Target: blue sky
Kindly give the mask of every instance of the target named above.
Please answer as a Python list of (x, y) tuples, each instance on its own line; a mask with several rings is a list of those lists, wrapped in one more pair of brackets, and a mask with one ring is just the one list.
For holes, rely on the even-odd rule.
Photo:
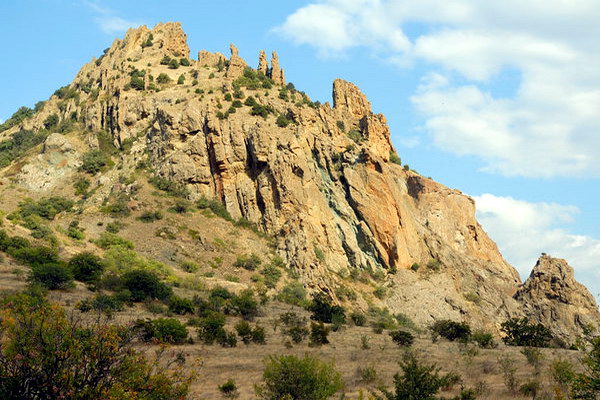
[(594, 0), (546, 0), (507, 0), (503, 2), (479, 2), (475, 0), (385, 0), (239, 1), (217, 2), (185, 0), (160, 1), (8, 0), (0, 3), (0, 39), (5, 59), (0, 65), (0, 120), (5, 120), (21, 105), (33, 106), (36, 101), (46, 99), (55, 89), (70, 82), (82, 65), (107, 47), (130, 26), (170, 21), (182, 22), (193, 56), (201, 49), (228, 53), (229, 43), (234, 42), (250, 65), (257, 63), (259, 49), (277, 50), (287, 78), (317, 101), (331, 101), (331, 81), (339, 77), (356, 83), (368, 96), (375, 112), (384, 113), (390, 123), (393, 141), (403, 161), (421, 173), (476, 197), (480, 220), (510, 262), (525, 276), (541, 252), (568, 259), (578, 275), (596, 294), (600, 293), (600, 134), (600, 71), (599, 27), (594, 17), (600, 14), (600, 5)]

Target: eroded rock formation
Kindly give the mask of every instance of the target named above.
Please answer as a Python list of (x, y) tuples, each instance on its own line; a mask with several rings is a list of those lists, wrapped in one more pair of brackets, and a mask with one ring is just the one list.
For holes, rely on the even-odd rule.
[(527, 280), (514, 296), (521, 303), (526, 315), (533, 320), (551, 328), (556, 335), (566, 340), (575, 337), (584, 330), (596, 327), (600, 320), (600, 312), (593, 296), (586, 287), (575, 280), (573, 268), (563, 259), (554, 258), (548, 255), (542, 255), (539, 259)]
[[(16, 128), (40, 129), (48, 116), (55, 113), (63, 120), (75, 116), (86, 130), (85, 137), (90, 149), (97, 145), (99, 132), (105, 131), (117, 146), (132, 141), (131, 151), (121, 156), (122, 171), (106, 173), (102, 180), (116, 179), (148, 157), (155, 173), (185, 186), (193, 200), (203, 196), (220, 200), (234, 218), (245, 218), (276, 239), (277, 252), (299, 273), (307, 288), (326, 291), (333, 299), (342, 301), (340, 287), (357, 292), (356, 305), (365, 309), (370, 302), (388, 307), (393, 313), (402, 312), (423, 325), (440, 318), (463, 319), (494, 329), (510, 316), (538, 313), (542, 319), (552, 318), (569, 336), (581, 331), (582, 324), (550, 303), (523, 299), (530, 298), (547, 299), (554, 286), (530, 279), (514, 298), (521, 282), (517, 271), (506, 262), (475, 218), (474, 200), (390, 161), (394, 152), (385, 116), (373, 113), (368, 99), (354, 84), (338, 79), (333, 82), (333, 106), (314, 103), (305, 94), (290, 89), (289, 98), (278, 96), (285, 80), (275, 51), (269, 69), (264, 52), (260, 53), (258, 70), (269, 75), (276, 84), (274, 88), (241, 89), (269, 112), (266, 117), (255, 114), (248, 105), (229, 113), (233, 83), (248, 67), (233, 44), (228, 64), (221, 53), (200, 52), (198, 61), (175, 71), (160, 63), (163, 57), (187, 57), (189, 51), (180, 24), (161, 24), (150, 30), (145, 27), (129, 31), (123, 40), (116, 40), (104, 56), (84, 66), (69, 87), (76, 95), (67, 98), (51, 97), (42, 111)], [(372, 288), (355, 277), (373, 276), (388, 294), (381, 300), (372, 296)], [(579, 289), (569, 276), (565, 284), (573, 288), (567, 302), (587, 309), (593, 305), (587, 300), (573, 295)], [(132, 74), (143, 70), (144, 88), (131, 88)], [(88, 201), (100, 204), (105, 193), (101, 188)], [(169, 82), (157, 83), (159, 74), (168, 75)], [(276, 117), (284, 115), (289, 124), (279, 124)], [(67, 169), (56, 181), (69, 178)], [(185, 77), (183, 84), (176, 84), (179, 76)], [(575, 321), (576, 329), (566, 326)]]

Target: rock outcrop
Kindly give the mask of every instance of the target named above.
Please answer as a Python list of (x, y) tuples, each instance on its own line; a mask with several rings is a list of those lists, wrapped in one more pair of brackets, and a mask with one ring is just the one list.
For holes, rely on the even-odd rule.
[(528, 278), (515, 295), (515, 299), (520, 302), (526, 315), (535, 322), (541, 323), (550, 328), (554, 334), (567, 341), (577, 336), (583, 331), (592, 328), (598, 329), (600, 322), (600, 312), (593, 296), (586, 287), (575, 280), (573, 268), (568, 264), (566, 260), (554, 258), (548, 255), (542, 255)]
[(266, 54), (264, 50), (261, 50), (259, 54), (259, 62), (258, 64), (257, 71), (261, 72), (266, 76), (268, 76), (269, 70)]
[(275, 82), (275, 84), (281, 85), (285, 85), (285, 78), (283, 69), (280, 68), (278, 56), (276, 51), (272, 51), (271, 68), (268, 76)]
[(226, 76), (231, 79), (235, 79), (243, 75), (244, 71), (248, 66), (244, 60), (240, 56), (237, 48), (234, 44), (230, 44), (230, 50), (231, 54), (229, 62), (227, 69)]
[[(370, 304), (388, 307), (393, 313), (402, 312), (423, 325), (440, 318), (463, 319), (495, 330), (506, 318), (537, 312), (559, 318), (566, 334), (575, 335), (583, 325), (578, 322), (572, 331), (566, 326), (574, 320), (554, 306), (523, 300), (528, 297), (545, 298), (546, 286), (533, 291), (534, 283), (528, 283), (514, 296), (521, 283), (517, 271), (505, 261), (476, 219), (473, 199), (389, 161), (394, 152), (385, 116), (373, 113), (367, 97), (353, 84), (337, 78), (333, 84), (333, 105), (313, 103), (306, 94), (290, 89), (285, 97), (279, 94), (286, 81), (275, 51), (269, 69), (264, 52), (260, 52), (258, 70), (271, 77), (276, 87), (259, 82), (242, 88), (266, 114), (252, 106), (234, 107), (233, 88), (242, 84), (237, 80), (248, 67), (233, 44), (228, 64), (221, 53), (198, 52), (198, 61), (175, 71), (160, 62), (166, 57), (185, 57), (190, 53), (179, 24), (161, 24), (150, 30), (145, 27), (128, 31), (123, 40), (116, 40), (102, 57), (84, 66), (68, 88), (72, 96), (53, 96), (39, 113), (13, 129), (41, 129), (48, 115), (57, 114), (61, 121), (75, 117), (84, 130), (89, 149), (97, 147), (101, 132), (106, 132), (118, 148), (129, 142), (131, 149), (120, 155), (120, 170), (108, 172), (98, 179), (111, 179), (134, 170), (143, 160), (153, 166), (153, 173), (186, 187), (192, 200), (202, 196), (220, 200), (234, 218), (245, 218), (276, 239), (276, 251), (295, 269), (308, 289), (325, 291), (336, 301), (345, 301), (341, 294), (353, 289), (358, 294), (352, 301), (365, 310)], [(86, 201), (100, 205), (110, 184), (106, 183)], [(367, 282), (384, 287), (387, 294), (382, 300), (372, 296), (372, 287)], [(61, 154), (71, 154), (67, 147), (52, 144), (57, 138), (53, 137), (45, 148), (61, 148)], [(132, 85), (134, 76), (144, 75), (144, 85)], [(576, 305), (587, 301), (569, 294), (569, 302)], [(159, 75), (168, 75), (168, 81), (156, 82)], [(54, 185), (62, 178), (56, 174)], [(183, 83), (175, 84), (182, 75)]]

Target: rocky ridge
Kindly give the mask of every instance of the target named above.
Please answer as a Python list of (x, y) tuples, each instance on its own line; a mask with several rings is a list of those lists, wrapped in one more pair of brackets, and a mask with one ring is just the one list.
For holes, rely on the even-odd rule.
[[(190, 53), (183, 30), (177, 22), (129, 30), (123, 40), (116, 40), (103, 56), (83, 66), (68, 89), (72, 96), (52, 96), (38, 114), (2, 134), (4, 138), (19, 129), (40, 130), (49, 116), (56, 114), (61, 120), (74, 119), (83, 126), (80, 144), (58, 143), (54, 134), (47, 138), (44, 152), (19, 171), (14, 179), (31, 191), (50, 191), (76, 174), (78, 147), (97, 150), (101, 145), (99, 132), (105, 132), (116, 147), (131, 146), (131, 150), (120, 158), (120, 171), (132, 170), (146, 159), (156, 175), (186, 186), (192, 199), (217, 198), (234, 218), (244, 218), (277, 239), (277, 251), (299, 274), (309, 289), (326, 291), (336, 301), (345, 301), (342, 288), (351, 287), (359, 294), (353, 301), (362, 309), (374, 304), (388, 307), (394, 313), (403, 312), (423, 325), (439, 318), (464, 319), (476, 325), (495, 329), (510, 316), (531, 315), (546, 320), (550, 312), (560, 335), (572, 337), (583, 329), (579, 322), (570, 330), (572, 315), (586, 315), (585, 320), (599, 321), (597, 305), (591, 301), (571, 301), (571, 308), (555, 308), (562, 296), (547, 296), (550, 290), (577, 289), (571, 275), (558, 273), (565, 285), (534, 284), (531, 277), (521, 289), (517, 271), (504, 260), (497, 248), (476, 220), (474, 200), (457, 190), (450, 189), (394, 162), (397, 158), (384, 115), (374, 113), (365, 95), (353, 84), (337, 78), (333, 84), (333, 105), (313, 103), (307, 95), (285, 86), (285, 76), (274, 51), (270, 68), (263, 50), (260, 54), (257, 71), (270, 79), (270, 83), (254, 88), (242, 85), (249, 67), (232, 44), (229, 59), (221, 54), (200, 51), (197, 59), (172, 70), (164, 59), (187, 60)], [(62, 157), (60, 172), (49, 172), (43, 177), (49, 149)], [(99, 206), (114, 186), (104, 184), (88, 201), (90, 209)], [(233, 107), (237, 92), (243, 92), (242, 103), (252, 96), (256, 106)], [(116, 181), (119, 174), (110, 170), (100, 179)], [(385, 297), (371, 295), (377, 286), (384, 288)], [(142, 80), (141, 89), (132, 87), (133, 77)], [(160, 84), (159, 76), (166, 75), (168, 80)], [(355, 279), (366, 274), (370, 279)]]

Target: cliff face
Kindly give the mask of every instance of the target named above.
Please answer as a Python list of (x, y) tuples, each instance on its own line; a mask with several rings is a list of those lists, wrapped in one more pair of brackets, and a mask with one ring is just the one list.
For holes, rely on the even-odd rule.
[[(401, 312), (424, 324), (436, 318), (466, 319), (483, 326), (496, 327), (508, 317), (522, 315), (521, 305), (513, 297), (521, 281), (515, 269), (508, 265), (476, 220), (473, 200), (460, 192), (448, 188), (390, 161), (395, 154), (385, 116), (373, 113), (368, 100), (354, 84), (338, 79), (333, 84), (333, 106), (313, 103), (305, 94), (283, 86), (285, 78), (275, 52), (269, 68), (264, 51), (259, 56), (258, 71), (271, 78), (270, 82), (248, 72), (247, 65), (233, 44), (229, 61), (220, 53), (199, 52), (199, 61), (180, 62), (190, 54), (181, 25), (170, 23), (130, 30), (123, 40), (116, 40), (104, 56), (84, 66), (69, 88), (77, 95), (66, 99), (53, 96), (38, 114), (3, 135), (20, 128), (40, 129), (49, 115), (58, 114), (61, 120), (75, 117), (87, 130), (81, 135), (89, 149), (99, 147), (97, 131), (106, 131), (117, 146), (132, 144), (131, 150), (122, 161), (125, 170), (148, 158), (155, 174), (186, 186), (193, 200), (203, 196), (220, 200), (234, 218), (246, 218), (277, 239), (277, 252), (298, 271), (308, 288), (324, 290), (341, 301), (340, 287), (351, 287), (360, 294), (354, 301), (365, 309), (369, 303), (385, 305), (393, 312)], [(32, 175), (18, 175), (16, 180), (33, 190), (47, 190), (68, 178), (73, 166), (45, 181), (43, 187), (31, 185)], [(373, 284), (386, 288), (386, 295), (380, 299), (372, 296)], [(88, 201), (99, 204), (106, 193), (100, 190)], [(177, 59), (182, 66), (174, 70), (167, 59)], [(143, 81), (142, 87), (132, 88), (133, 76)], [(355, 277), (366, 275), (374, 278), (367, 282)], [(116, 172), (106, 179), (116, 179)]]

